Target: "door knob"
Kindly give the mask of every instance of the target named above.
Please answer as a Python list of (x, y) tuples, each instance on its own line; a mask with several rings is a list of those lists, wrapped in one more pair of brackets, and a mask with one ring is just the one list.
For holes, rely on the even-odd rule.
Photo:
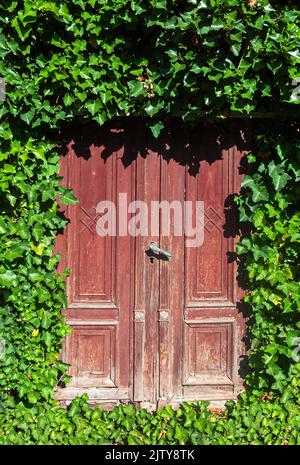
[(172, 253), (158, 247), (157, 243), (153, 242), (152, 241), (149, 245), (149, 249), (154, 253), (162, 255), (168, 258), (170, 258), (172, 255)]

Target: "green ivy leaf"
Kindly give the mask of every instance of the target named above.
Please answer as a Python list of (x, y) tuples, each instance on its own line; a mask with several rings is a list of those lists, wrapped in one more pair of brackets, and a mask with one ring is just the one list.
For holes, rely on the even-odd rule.
[(60, 197), (60, 203), (68, 205), (66, 204), (70, 204), (73, 205), (77, 203), (78, 203), (78, 201), (76, 197), (74, 195), (71, 190), (65, 190), (64, 194)]
[(40, 399), (40, 395), (36, 392), (29, 392), (28, 394), (27, 392), (28, 401), (32, 404), (36, 404), (39, 399)]
[(150, 128), (152, 133), (155, 138), (158, 138), (161, 132), (164, 127), (164, 124), (160, 121), (156, 122), (150, 123)]
[(86, 102), (85, 104), (85, 108), (89, 109), (88, 110), (91, 114), (93, 116), (97, 113), (98, 113), (102, 105), (101, 101), (95, 101), (91, 102)]
[(281, 166), (276, 165), (274, 161), (272, 161), (269, 165), (268, 169), (270, 177), (271, 177), (276, 191), (280, 192), (286, 185), (287, 183), (291, 178), (291, 177), (288, 173), (284, 172)]
[(1, 273), (0, 274), (0, 285), (6, 287), (11, 287), (11, 286), (15, 287), (17, 284), (17, 276), (14, 272), (10, 270), (6, 270), (5, 272)]
[(134, 98), (136, 98), (142, 96), (146, 94), (143, 82), (137, 81), (129, 81), (128, 84), (130, 92), (130, 95)]

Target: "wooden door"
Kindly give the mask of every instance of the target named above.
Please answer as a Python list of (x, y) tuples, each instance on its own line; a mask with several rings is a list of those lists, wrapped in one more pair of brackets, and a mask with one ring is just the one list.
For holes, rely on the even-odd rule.
[[(243, 293), (237, 286), (236, 265), (233, 259), (234, 245), (237, 238), (232, 195), (238, 192), (240, 181), (240, 159), (246, 147), (243, 132), (234, 125), (222, 130), (200, 126), (192, 131), (174, 124), (166, 140), (152, 141), (142, 120), (127, 120), (109, 125), (104, 129), (91, 128), (73, 132), (69, 139), (67, 153), (62, 157), (61, 170), (67, 186), (73, 188), (80, 203), (67, 209), (66, 215), (70, 220), (66, 233), (58, 241), (57, 247), (64, 257), (61, 267), (68, 266), (73, 270), (68, 281), (68, 299), (67, 320), (74, 330), (65, 343), (63, 357), (70, 364), (71, 384), (58, 392), (58, 398), (67, 400), (86, 391), (94, 403), (112, 403), (119, 400), (161, 405), (189, 400), (222, 400), (236, 397), (241, 387), (239, 368), (243, 354), (244, 320), (237, 306)], [(204, 244), (192, 247), (186, 245), (190, 238), (174, 232), (175, 222), (179, 220), (175, 213), (174, 202), (183, 206), (187, 200), (193, 205), (200, 200), (204, 206), (201, 222), (204, 229)], [(104, 200), (112, 201), (116, 208), (115, 235), (100, 236), (97, 229), (101, 215), (97, 206)], [(127, 228), (133, 216), (142, 211), (148, 227), (147, 233), (142, 233), (141, 221)], [(149, 248), (151, 241), (172, 254), (171, 259), (152, 253)], [(163, 201), (169, 208), (169, 231), (165, 230), (165, 213), (158, 207)], [(196, 220), (194, 207), (191, 212), (194, 225)], [(133, 208), (129, 206), (132, 201), (141, 202)], [(185, 221), (184, 208), (181, 221)]]

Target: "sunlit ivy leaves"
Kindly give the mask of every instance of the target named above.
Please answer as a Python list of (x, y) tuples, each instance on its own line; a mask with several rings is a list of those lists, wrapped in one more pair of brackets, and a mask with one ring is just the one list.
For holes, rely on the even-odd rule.
[[(298, 102), (293, 96), (292, 79), (299, 77), (299, 12), (296, 5), (274, 3), (263, 0), (254, 3), (231, 0), (226, 2), (213, 0), (199, 1), (121, 1), (115, 0), (82, 2), (69, 0), (59, 2), (26, 0), (22, 3), (7, 0), (0, 7), (0, 75), (4, 76), (8, 84), (7, 97), (4, 107), (9, 108), (10, 114), (33, 127), (44, 125), (55, 127), (77, 115), (94, 119), (100, 124), (115, 116), (131, 114), (162, 117), (167, 113), (180, 115), (187, 120), (194, 120), (200, 112), (206, 111), (214, 116), (224, 114), (228, 110), (243, 112), (274, 110), (278, 103)], [(2, 122), (2, 133), (8, 130)]]
[(67, 220), (58, 214), (57, 198), (64, 204), (76, 203), (76, 199), (70, 190), (64, 189), (59, 183), (58, 173), (59, 167), (59, 158), (52, 143), (28, 137), (21, 140), (1, 141), (0, 168), (0, 186), (1, 200), (0, 223), (0, 283), (2, 304), (0, 310), (0, 336), (5, 339), (6, 347), (12, 347), (13, 351), (10, 355), (6, 352), (4, 358), (0, 360), (0, 385), (2, 393), (12, 390), (26, 402), (34, 403), (41, 399), (53, 398), (54, 388), (61, 374), (61, 366), (57, 364), (62, 339), (69, 331), (60, 312), (66, 306), (65, 287), (62, 276), (55, 274), (59, 259), (53, 252), (53, 248), (58, 232), (66, 226)]
[(297, 125), (292, 125), (292, 129), (287, 124), (282, 126), (273, 124), (273, 128), (269, 128), (269, 134), (259, 135), (257, 151), (248, 157), (250, 163), (255, 165), (255, 173), (244, 177), (242, 183), (242, 194), (238, 199), (241, 221), (251, 223), (252, 227), (252, 235), (243, 238), (236, 248), (248, 273), (247, 284), (249, 292), (244, 300), (251, 305), (252, 323), (249, 327), (252, 343), (249, 360), (252, 370), (249, 379), (250, 384), (260, 389), (271, 389), (278, 392), (288, 392), (291, 372), (296, 373), (300, 380), (299, 364), (295, 356), (297, 341), (300, 336), (299, 317), (300, 300), (299, 279), (300, 233), (300, 217), (298, 205), (300, 191), (299, 180), (300, 170), (299, 159), (300, 149)]

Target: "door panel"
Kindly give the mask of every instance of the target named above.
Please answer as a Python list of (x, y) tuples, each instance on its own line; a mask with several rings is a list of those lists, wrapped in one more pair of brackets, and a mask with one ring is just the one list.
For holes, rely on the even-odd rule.
[[(159, 287), (159, 265), (157, 260), (151, 260), (146, 254), (151, 241), (158, 242), (160, 237), (156, 235), (151, 236), (151, 232), (146, 236), (136, 236), (135, 241), (135, 293), (134, 318), (134, 401), (144, 401), (155, 402), (157, 395), (158, 363), (157, 318)], [(160, 175), (160, 161), (156, 154), (149, 152), (146, 158), (139, 155), (136, 161), (136, 199), (145, 202), (148, 208), (152, 202), (150, 201), (158, 201), (160, 196), (160, 187), (159, 183)], [(147, 217), (149, 227), (151, 221), (150, 212), (149, 208)]]
[[(240, 161), (245, 148), (238, 139), (239, 130), (228, 128), (230, 136), (226, 143), (219, 132), (200, 126), (186, 142), (187, 132), (174, 130), (167, 140), (156, 143), (150, 140), (144, 123), (129, 120), (100, 129), (81, 129), (80, 137), (75, 133), (61, 162), (61, 170), (66, 186), (73, 188), (79, 202), (76, 206), (68, 207), (65, 214), (71, 220), (64, 235), (58, 238), (57, 248), (64, 256), (60, 267), (69, 266), (72, 272), (67, 284), (68, 300), (67, 319), (74, 330), (64, 344), (63, 358), (70, 364), (71, 384), (58, 392), (58, 398), (66, 400), (87, 391), (92, 402), (99, 403), (121, 400), (161, 405), (189, 400), (212, 400), (235, 398), (242, 386), (238, 370), (244, 351), (243, 339), (245, 331), (244, 317), (237, 307), (243, 293), (237, 284), (237, 271), (232, 255), (237, 238), (232, 197), (238, 192), (241, 178)], [(174, 202), (182, 205), (182, 227), (186, 221), (183, 204), (189, 200), (193, 207), (193, 225), (196, 224), (195, 206), (197, 201), (204, 201), (204, 215), (202, 221), (204, 240), (200, 246), (190, 247), (189, 237), (174, 232), (174, 225), (179, 213), (174, 211)], [(98, 202), (112, 200), (116, 206), (116, 235), (102, 237), (97, 229), (98, 221), (102, 214), (97, 208)], [(172, 253), (172, 257), (168, 260), (150, 254), (148, 249), (151, 242)], [(147, 223), (147, 234), (140, 234), (141, 221)], [(153, 206), (153, 202), (168, 205), (167, 211)], [(166, 213), (170, 219), (170, 231), (165, 230)], [(144, 211), (144, 220), (136, 221), (136, 216)], [(119, 194), (127, 199), (127, 204), (121, 203)], [(128, 206), (132, 200), (140, 202), (134, 206)], [(153, 207), (157, 213), (153, 220)], [(130, 234), (125, 230), (129, 224)]]
[(72, 142), (61, 163), (67, 186), (72, 187), (79, 202), (76, 206), (67, 208), (66, 215), (70, 221), (64, 236), (64, 248), (65, 258), (64, 263), (73, 270), (67, 282), (68, 306), (66, 313), (68, 321), (74, 332), (66, 339), (62, 358), (71, 365), (69, 372), (72, 378), (67, 388), (59, 391), (58, 398), (68, 399), (87, 390), (95, 400), (105, 400), (130, 399), (132, 386), (131, 379), (131, 318), (133, 274), (133, 241), (131, 236), (100, 236), (97, 231), (97, 222), (101, 216), (97, 211), (97, 204), (102, 201), (114, 201), (119, 211), (119, 192), (126, 194), (130, 203), (133, 194), (134, 184), (134, 165), (125, 168), (122, 162), (122, 150), (116, 150), (114, 154), (106, 160), (103, 156), (104, 146), (91, 146), (87, 155), (74, 150)]
[(228, 263), (228, 258), (226, 253), (232, 250), (233, 239), (224, 237), (224, 228), (225, 219), (224, 202), (231, 192), (235, 192), (232, 176), (234, 154), (224, 150), (222, 159), (218, 159), (212, 164), (205, 160), (202, 161), (198, 175), (194, 177), (187, 175), (187, 199), (204, 201), (204, 241), (201, 247), (186, 248), (187, 272), (186, 276), (187, 306), (193, 306), (218, 303), (233, 303), (233, 282), (232, 265)]
[(175, 396), (181, 396), (181, 378), (183, 349), (182, 344), (182, 324), (184, 297), (184, 235), (180, 236), (176, 236), (172, 233), (174, 230), (174, 211), (171, 207), (173, 201), (178, 201), (183, 204), (185, 197), (185, 166), (180, 165), (173, 159), (165, 159), (161, 158), (161, 201), (170, 201), (170, 235), (160, 235), (160, 247), (172, 253), (170, 260), (159, 260), (160, 272), (160, 296), (158, 320), (159, 341), (160, 375), (159, 405), (163, 405)]
[[(235, 149), (223, 150), (221, 158), (211, 163), (207, 160), (201, 161), (199, 173), (194, 178), (187, 174), (186, 181), (186, 199), (204, 200), (204, 241), (201, 247), (190, 248), (185, 246), (185, 296), (183, 330), (184, 334), (183, 377), (183, 398), (196, 398), (200, 399), (225, 397), (233, 398), (240, 389), (238, 373), (238, 360), (243, 354), (241, 346), (238, 342), (242, 339), (244, 332), (244, 323), (236, 308), (237, 302), (236, 289), (237, 285), (236, 278), (235, 262), (230, 260), (230, 255), (234, 250), (235, 238), (231, 231), (225, 228), (226, 219), (227, 201), (239, 188), (238, 168), (241, 155)], [(233, 212), (231, 212), (231, 225), (234, 224)]]

